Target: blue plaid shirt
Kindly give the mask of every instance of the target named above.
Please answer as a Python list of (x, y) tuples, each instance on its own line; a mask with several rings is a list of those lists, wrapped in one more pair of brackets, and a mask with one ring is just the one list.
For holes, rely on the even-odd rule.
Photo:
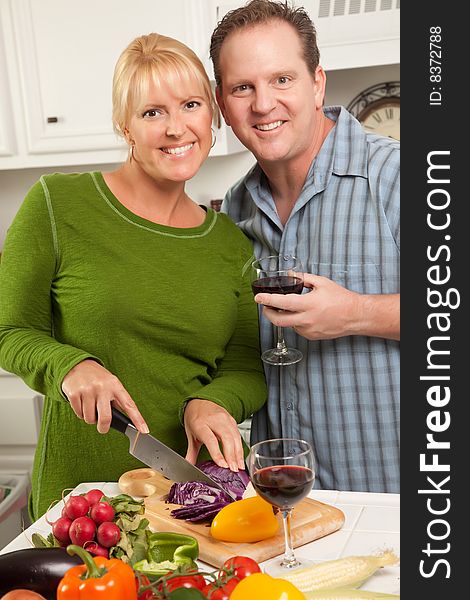
[[(399, 292), (399, 143), (391, 139), (365, 133), (358, 121), (342, 107), (326, 107), (323, 112), (337, 124), (330, 132), (311, 166), (301, 193), (286, 224), (282, 226), (263, 172), (257, 165), (228, 192), (222, 207), (253, 242), (257, 256), (275, 253), (291, 253), (299, 256), (307, 272), (327, 277), (347, 288), (363, 294), (390, 294)], [(309, 341), (287, 327), (284, 332), (287, 344), (300, 349), (304, 356), (301, 362), (287, 367), (265, 366), (269, 389), (269, 401), (252, 419), (251, 442), (278, 437), (304, 438), (313, 445), (317, 463), (316, 488), (378, 492), (399, 492), (399, 343), (391, 340), (362, 336), (350, 336), (331, 340)], [(261, 342), (263, 350), (274, 346), (274, 327), (261, 316)]]

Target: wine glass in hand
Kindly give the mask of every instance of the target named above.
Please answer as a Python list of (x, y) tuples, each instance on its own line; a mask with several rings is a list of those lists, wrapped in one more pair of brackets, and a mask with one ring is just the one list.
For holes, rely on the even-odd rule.
[[(263, 293), (289, 294), (293, 293), (300, 294), (303, 289), (303, 270), (299, 259), (291, 255), (276, 255), (260, 258), (252, 263), (252, 289), (254, 294)], [(277, 340), (276, 347), (265, 351), (261, 357), (264, 362), (274, 365), (290, 365), (299, 362), (303, 356), (299, 349), (288, 348), (285, 342), (282, 327), (276, 326)]]
[(309, 565), (312, 561), (296, 558), (294, 554), (291, 537), (291, 513), (294, 505), (307, 496), (312, 488), (315, 477), (315, 462), (312, 447), (308, 442), (302, 440), (289, 438), (279, 438), (260, 442), (252, 446), (247, 461), (250, 479), (255, 489), (260, 496), (282, 512), (285, 538), (285, 553), (281, 560), (277, 559), (268, 564), (265, 569), (269, 574), (276, 575), (282, 574), (286, 570)]

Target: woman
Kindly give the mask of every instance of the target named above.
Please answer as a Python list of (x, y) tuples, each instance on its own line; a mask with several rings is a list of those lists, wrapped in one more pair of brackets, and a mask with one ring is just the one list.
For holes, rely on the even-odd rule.
[(267, 394), (259, 354), (257, 311), (250, 288), (249, 271), (253, 248), (228, 217), (196, 204), (185, 193), (185, 182), (194, 176), (208, 155), (212, 141), (211, 127), (215, 106), (209, 80), (198, 57), (180, 42), (154, 33), (134, 40), (118, 58), (113, 81), (113, 120), (116, 131), (124, 137), (130, 147), (128, 160), (115, 171), (42, 176), (29, 192), (7, 235), (0, 271), (0, 366), (21, 376), (30, 387), (46, 395), (40, 436), (33, 469), (30, 512), (37, 519), (64, 490), (84, 481), (116, 481), (123, 472), (143, 465), (128, 453), (128, 438), (109, 429), (111, 403), (128, 414), (141, 433), (149, 432), (195, 463), (203, 443), (216, 463), (234, 470), (243, 467), (243, 448), (236, 424), (261, 407)]

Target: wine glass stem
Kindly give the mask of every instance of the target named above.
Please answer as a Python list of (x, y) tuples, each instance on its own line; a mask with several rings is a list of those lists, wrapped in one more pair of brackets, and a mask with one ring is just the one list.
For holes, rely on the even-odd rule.
[(282, 354), (287, 352), (287, 347), (284, 338), (283, 332), (283, 328), (279, 326), (276, 326), (277, 334), (277, 340), (276, 349), (279, 354)]
[(298, 563), (295, 557), (291, 539), (291, 509), (287, 509), (282, 511), (284, 531), (285, 545), (285, 551), (283, 559), (281, 565), (284, 567), (291, 568), (298, 565)]

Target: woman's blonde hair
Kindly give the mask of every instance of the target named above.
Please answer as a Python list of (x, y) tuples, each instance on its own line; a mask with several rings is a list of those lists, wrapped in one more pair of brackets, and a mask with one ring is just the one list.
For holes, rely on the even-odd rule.
[(137, 37), (131, 42), (119, 57), (114, 70), (112, 99), (113, 103), (113, 126), (117, 134), (124, 137), (124, 131), (134, 111), (146, 99), (151, 81), (160, 86), (163, 81), (171, 87), (179, 81), (196, 83), (200, 84), (204, 97), (207, 101), (215, 117), (215, 121), (219, 122), (219, 113), (210, 82), (202, 63), (193, 51), (187, 46), (175, 39), (155, 33)]

